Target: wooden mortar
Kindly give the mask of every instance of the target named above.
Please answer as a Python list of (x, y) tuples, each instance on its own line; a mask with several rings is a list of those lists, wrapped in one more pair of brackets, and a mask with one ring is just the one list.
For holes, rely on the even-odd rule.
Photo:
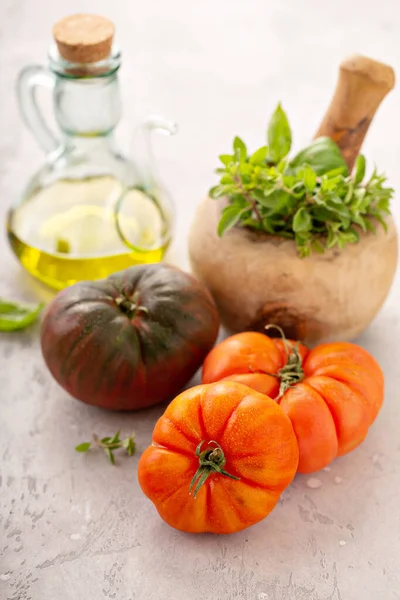
[[(225, 200), (218, 201), (206, 198), (198, 207), (189, 237), (189, 254), (193, 272), (210, 290), (217, 304), (223, 325), (231, 332), (250, 330), (264, 331), (265, 325), (271, 323), (281, 326), (288, 337), (314, 344), (326, 341), (353, 339), (365, 329), (380, 309), (390, 289), (397, 265), (397, 234), (392, 217), (387, 218), (388, 233), (377, 223), (376, 234), (360, 232), (360, 242), (349, 244), (342, 250), (334, 248), (322, 254), (312, 253), (308, 258), (300, 259), (294, 241), (238, 227), (218, 238), (217, 227)], [(340, 66), (340, 72), (335, 94), (316, 136), (329, 136), (338, 144), (350, 169), (353, 165), (371, 121), (380, 103), (394, 85), (394, 72), (389, 66), (361, 56), (355, 56), (344, 61)]]

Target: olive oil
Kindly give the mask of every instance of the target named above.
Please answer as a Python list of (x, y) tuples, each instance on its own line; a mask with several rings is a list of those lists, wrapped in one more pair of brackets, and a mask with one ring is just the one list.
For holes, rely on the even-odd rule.
[(115, 272), (136, 264), (157, 262), (162, 259), (168, 245), (165, 234), (169, 226), (163, 213), (154, 200), (139, 190), (132, 188), (125, 190), (120, 182), (114, 177), (105, 175), (80, 179), (59, 179), (54, 183), (35, 191), (10, 213), (8, 224), (8, 233), (10, 244), (23, 266), (33, 275), (53, 288), (61, 289), (80, 280), (94, 280), (103, 278)]

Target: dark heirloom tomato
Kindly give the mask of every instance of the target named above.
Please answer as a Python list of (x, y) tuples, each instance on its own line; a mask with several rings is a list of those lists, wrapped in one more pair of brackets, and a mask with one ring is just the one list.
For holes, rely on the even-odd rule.
[(150, 406), (175, 396), (194, 374), (215, 342), (219, 326), (218, 314), (212, 298), (202, 284), (181, 270), (165, 264), (134, 266), (99, 282), (80, 282), (60, 292), (46, 309), (41, 330), (41, 345), (45, 362), (58, 383), (74, 397), (89, 404), (114, 410), (131, 410)]

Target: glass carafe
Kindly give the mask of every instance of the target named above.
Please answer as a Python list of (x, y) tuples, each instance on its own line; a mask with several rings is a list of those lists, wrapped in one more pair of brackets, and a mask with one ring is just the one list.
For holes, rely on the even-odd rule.
[[(32, 274), (50, 286), (59, 289), (83, 279), (98, 279), (135, 264), (161, 261), (171, 238), (173, 221), (173, 207), (168, 195), (155, 176), (149, 138), (152, 130), (170, 134), (175, 133), (175, 125), (161, 117), (150, 118), (136, 130), (133, 147), (136, 149), (131, 161), (121, 155), (114, 146), (113, 131), (122, 116), (117, 74), (121, 61), (120, 53), (115, 46), (104, 60), (86, 64), (69, 62), (63, 58), (55, 44), (49, 51), (49, 67), (34, 66), (24, 69), (20, 75), (17, 88), (21, 115), (47, 156), (45, 164), (32, 178), (16, 204), (10, 211), (7, 225), (10, 244), (23, 266)], [(36, 102), (35, 93), (40, 85), (52, 89), (55, 118), (60, 130), (60, 138), (56, 137), (46, 123)]]

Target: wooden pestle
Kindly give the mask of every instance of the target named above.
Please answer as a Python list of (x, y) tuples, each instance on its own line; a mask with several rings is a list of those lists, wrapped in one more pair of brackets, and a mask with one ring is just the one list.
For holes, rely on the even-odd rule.
[(395, 77), (393, 69), (385, 64), (363, 56), (355, 55), (344, 60), (340, 65), (339, 76), (335, 92), (330, 105), (314, 138), (322, 136), (328, 136), (337, 143), (350, 170), (351, 171), (373, 117), (384, 97), (394, 87)]

